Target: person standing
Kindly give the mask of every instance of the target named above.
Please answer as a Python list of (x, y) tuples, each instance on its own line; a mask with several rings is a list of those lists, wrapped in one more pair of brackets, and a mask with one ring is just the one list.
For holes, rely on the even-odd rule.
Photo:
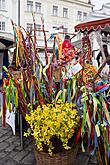
[[(103, 50), (105, 58), (107, 59), (109, 55), (108, 51), (107, 46), (105, 43), (103, 46)], [(103, 56), (101, 51), (100, 50), (99, 54), (98, 54), (96, 59), (98, 63), (98, 68), (100, 65), (100, 58), (104, 59), (103, 58)], [(107, 60), (107, 64), (109, 65), (110, 68), (110, 60), (108, 62)]]
[(71, 40), (69, 35), (65, 35), (65, 38), (62, 44), (62, 51), (67, 50), (67, 51), (73, 49), (75, 49), (73, 45), (71, 44)]

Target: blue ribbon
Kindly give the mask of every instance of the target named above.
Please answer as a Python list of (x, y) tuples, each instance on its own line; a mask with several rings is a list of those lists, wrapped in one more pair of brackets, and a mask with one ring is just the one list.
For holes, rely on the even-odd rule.
[(68, 80), (68, 103), (72, 102), (71, 101), (71, 97), (70, 84), (70, 80)]
[(39, 80), (40, 80), (39, 67), (36, 63), (36, 75), (38, 79)]

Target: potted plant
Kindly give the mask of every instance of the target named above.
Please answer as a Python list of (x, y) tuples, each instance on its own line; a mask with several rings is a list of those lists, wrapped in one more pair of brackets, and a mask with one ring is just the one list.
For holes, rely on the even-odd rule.
[[(80, 118), (77, 111), (75, 104), (70, 103), (65, 103), (61, 100), (59, 100), (55, 103), (39, 106), (38, 106), (36, 110), (31, 110), (31, 112), (30, 113), (26, 115), (26, 120), (29, 124), (30, 126), (25, 134), (25, 136), (30, 136), (31, 134), (34, 138), (36, 146), (35, 151), (36, 158), (37, 162), (38, 165), (48, 164), (49, 165), (61, 164), (65, 165), (69, 165), (73, 163), (78, 149), (77, 145), (74, 146), (74, 142), (75, 134), (78, 130), (77, 128), (78, 128), (80, 122)], [(68, 149), (68, 155), (67, 153), (66, 149), (67, 151)]]

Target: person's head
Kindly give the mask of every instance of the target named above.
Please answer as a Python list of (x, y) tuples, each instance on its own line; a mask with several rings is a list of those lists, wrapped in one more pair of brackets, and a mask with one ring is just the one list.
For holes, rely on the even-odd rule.
[(108, 49), (106, 44), (103, 45), (103, 49), (106, 59), (108, 57), (109, 53), (108, 54)]
[(105, 44), (104, 43), (103, 48), (104, 52), (109, 51), (107, 49), (107, 45)]
[(69, 35), (65, 35), (65, 39), (69, 40), (70, 42), (71, 40)]

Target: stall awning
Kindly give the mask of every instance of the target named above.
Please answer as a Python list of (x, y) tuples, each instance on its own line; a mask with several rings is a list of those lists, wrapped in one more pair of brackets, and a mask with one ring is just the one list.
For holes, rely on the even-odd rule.
[(1, 32), (0, 30), (0, 50), (5, 49), (10, 49), (8, 48), (13, 47), (14, 43), (15, 45), (14, 38), (13, 34), (6, 32)]
[(76, 32), (81, 31), (81, 32), (95, 30), (95, 31), (99, 29), (103, 29), (108, 26), (110, 26), (110, 18), (105, 18), (107, 19), (93, 20), (95, 21), (84, 22), (79, 24), (75, 26), (75, 30)]
[(14, 41), (10, 40), (6, 38), (0, 38), (0, 43), (1, 43), (7, 47), (8, 47), (14, 44)]

